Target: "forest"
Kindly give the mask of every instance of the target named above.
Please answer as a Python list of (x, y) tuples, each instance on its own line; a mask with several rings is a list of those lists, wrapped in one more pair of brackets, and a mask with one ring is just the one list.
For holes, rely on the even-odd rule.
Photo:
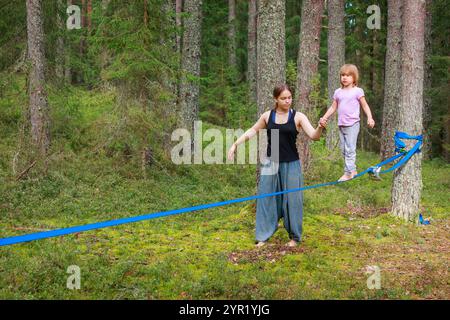
[[(448, 269), (450, 218), (450, 163), (449, 44), (450, 14), (446, 0), (0, 0), (0, 299), (249, 299), (305, 300), (316, 299), (449, 299)], [(303, 239), (293, 248), (284, 244), (291, 239), (280, 220), (277, 231), (264, 247), (255, 247), (257, 200), (248, 201), (86, 231), (68, 232), (61, 236), (3, 245), (1, 240), (21, 236), (221, 202), (256, 195), (262, 174), (255, 139), (240, 144), (235, 162), (226, 158), (234, 142), (275, 106), (274, 87), (287, 83), (292, 93), (292, 110), (305, 115), (315, 129), (333, 102), (335, 90), (343, 87), (341, 65), (354, 64), (359, 70), (358, 87), (362, 88), (375, 124), (371, 129), (367, 113), (361, 110), (356, 162), (360, 176), (334, 186), (345, 164), (340, 147), (340, 126), (337, 114), (330, 117), (317, 142), (300, 132), (295, 140), (304, 186), (331, 185), (303, 192)], [(406, 157), (399, 167), (371, 180), (376, 164), (398, 156)], [(417, 139), (406, 140), (401, 151), (393, 137), (398, 130)], [(70, 286), (72, 266), (80, 272), (74, 288)], [(406, 154), (420, 142), (420, 150)]]

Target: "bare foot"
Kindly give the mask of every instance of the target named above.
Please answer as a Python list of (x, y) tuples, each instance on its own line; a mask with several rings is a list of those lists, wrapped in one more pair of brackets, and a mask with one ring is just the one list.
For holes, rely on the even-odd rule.
[(286, 245), (286, 246), (290, 247), (294, 247), (297, 246), (298, 242), (294, 240), (289, 241)]
[(352, 180), (357, 174), (357, 171), (355, 170), (353, 170), (350, 174)]
[(256, 244), (256, 247), (262, 247), (262, 246), (266, 245), (266, 242), (260, 241)]
[(340, 177), (338, 181), (346, 181), (352, 179), (352, 178), (351, 174), (347, 173), (344, 174), (344, 175)]

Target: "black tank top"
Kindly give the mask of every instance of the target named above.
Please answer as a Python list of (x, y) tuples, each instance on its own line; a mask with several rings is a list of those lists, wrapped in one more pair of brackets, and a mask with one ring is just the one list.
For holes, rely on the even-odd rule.
[(292, 161), (299, 160), (298, 152), (296, 146), (296, 140), (298, 132), (294, 120), (296, 111), (292, 109), (289, 109), (289, 114), (287, 123), (281, 124), (275, 124), (275, 110), (271, 110), (267, 126), (268, 145), (267, 150), (267, 156), (270, 157), (271, 155), (271, 129), (278, 129), (279, 135), (279, 162), (288, 162)]

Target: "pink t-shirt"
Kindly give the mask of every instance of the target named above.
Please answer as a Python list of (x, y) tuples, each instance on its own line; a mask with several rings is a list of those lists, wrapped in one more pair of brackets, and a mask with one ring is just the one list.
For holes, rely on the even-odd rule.
[(350, 126), (359, 121), (360, 121), (360, 104), (359, 99), (364, 96), (364, 90), (358, 87), (354, 87), (349, 89), (345, 89), (339, 88), (334, 92), (333, 99), (336, 100), (338, 108), (337, 107), (338, 117), (338, 126)]

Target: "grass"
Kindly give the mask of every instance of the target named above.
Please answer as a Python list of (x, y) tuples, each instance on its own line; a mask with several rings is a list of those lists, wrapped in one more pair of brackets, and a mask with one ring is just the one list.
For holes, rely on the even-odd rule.
[[(254, 201), (70, 235), (0, 248), (0, 298), (5, 299), (449, 299), (450, 295), (448, 282), (449, 230), (449, 165), (438, 159), (423, 163), (422, 211), (424, 216), (433, 218), (430, 226), (419, 226), (401, 221), (389, 214), (391, 175), (385, 175), (379, 183), (363, 177), (341, 185), (310, 190), (304, 193), (304, 237), (301, 246), (290, 248), (283, 246), (289, 239), (282, 226), (265, 248), (254, 248), (255, 209)], [(71, 105), (73, 118), (67, 119), (68, 124), (82, 122), (85, 131), (80, 132), (81, 143), (75, 144), (56, 158), (47, 177), (17, 181), (11, 176), (10, 163), (14, 148), (14, 137), (0, 141), (0, 151), (5, 156), (0, 159), (0, 234), (4, 237), (131, 216), (248, 196), (255, 193), (254, 178), (255, 167), (251, 165), (210, 165), (178, 166), (162, 163), (153, 163), (144, 180), (133, 163), (90, 152), (92, 126), (105, 113), (111, 112), (114, 101), (114, 94), (77, 90), (68, 93), (70, 102), (76, 96), (79, 102)], [(338, 155), (328, 154), (322, 141), (314, 144), (314, 166), (305, 179), (306, 185), (330, 181), (340, 176), (342, 163)], [(17, 118), (13, 103), (0, 99), (3, 107), (1, 131), (13, 135), (10, 122)], [(80, 266), (81, 273), (81, 290), (70, 290), (65, 286), (68, 278), (67, 268), (72, 265)], [(381, 273), (381, 290), (367, 289), (367, 266), (379, 266)], [(366, 168), (379, 162), (377, 155), (360, 151), (358, 155), (358, 167)], [(59, 105), (60, 97), (54, 95), (50, 100)], [(60, 129), (59, 142), (67, 140)], [(69, 129), (78, 132), (75, 125)]]

